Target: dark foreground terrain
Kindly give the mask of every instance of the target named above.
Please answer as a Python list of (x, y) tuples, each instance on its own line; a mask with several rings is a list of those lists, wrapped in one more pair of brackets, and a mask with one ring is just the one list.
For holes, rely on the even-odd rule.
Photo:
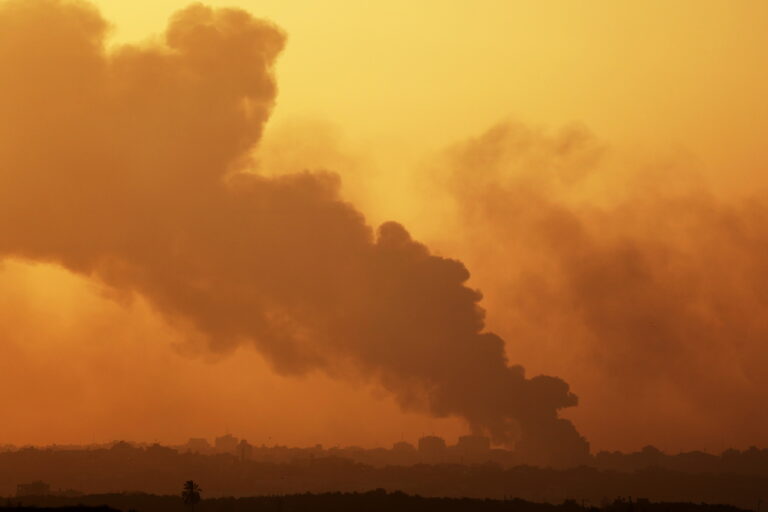
[[(302, 494), (237, 498), (219, 498), (203, 500), (194, 507), (194, 512), (313, 512), (322, 511), (345, 512), (387, 512), (391, 511), (448, 512), (622, 512), (741, 512), (744, 510), (731, 506), (688, 503), (656, 503), (645, 500), (619, 499), (596, 506), (583, 505), (572, 500), (568, 500), (558, 505), (532, 502), (519, 499), (498, 500), (461, 498), (431, 498), (397, 492), (389, 493), (381, 489), (362, 493), (344, 493)], [(191, 512), (179, 497), (132, 493), (74, 496), (70, 497), (43, 496), (8, 500), (0, 509), (4, 512), (44, 512), (49, 510), (59, 512), (130, 512)]]
[(4, 506), (0, 506), (0, 511), (25, 512), (46, 512), (50, 511), (61, 512), (118, 512), (117, 510), (106, 506), (93, 507), (84, 505), (69, 506), (63, 507), (41, 507), (21, 505), (13, 505), (7, 504)]
[[(200, 454), (183, 452), (158, 445), (138, 447), (118, 442), (109, 448), (81, 449), (28, 448), (0, 453), (0, 496), (17, 496), (26, 503), (26, 496), (72, 497), (130, 492), (172, 496), (179, 494), (183, 482), (194, 479), (203, 489), (205, 498), (291, 495), (338, 496), (325, 493), (365, 493), (371, 489), (383, 489), (434, 498), (467, 498), (500, 500), (506, 497), (516, 497), (529, 502), (559, 504), (567, 500), (589, 506), (599, 506), (620, 496), (644, 497), (654, 502), (675, 503), (719, 503), (756, 511), (761, 501), (766, 511), (768, 499), (768, 450), (729, 451), (720, 456), (695, 453), (668, 456), (649, 448), (635, 454), (600, 454), (591, 462), (597, 465), (562, 469), (504, 465), (493, 461), (472, 464), (415, 462), (403, 459), (400, 464), (385, 464), (387, 457), (364, 462), (312, 452), (274, 448), (259, 449), (244, 456), (227, 453)], [(143, 510), (147, 507), (120, 504), (118, 508)], [(79, 501), (61, 501), (56, 505), (77, 505)], [(273, 502), (267, 501), (259, 505), (268, 509)], [(282, 455), (276, 460), (269, 460), (267, 455)], [(416, 451), (410, 454), (417, 457), (427, 454)], [(383, 454), (393, 456), (396, 449)], [(201, 510), (212, 506), (210, 500)], [(638, 512), (635, 500), (632, 512)]]
[(504, 466), (498, 463), (462, 464), (449, 463), (402, 465), (373, 465), (337, 457), (298, 458), (286, 463), (249, 459), (226, 453), (209, 455), (185, 453), (159, 446), (136, 448), (119, 442), (109, 449), (74, 450), (26, 449), (0, 454), (0, 496), (59, 496), (102, 495), (119, 492), (138, 492), (157, 495), (179, 495), (183, 481), (193, 480), (201, 485), (205, 498), (312, 494), (320, 496), (330, 492), (361, 493), (378, 488), (428, 497), (495, 499), (514, 497), (533, 502), (562, 503), (566, 500), (597, 506), (618, 496), (644, 497), (654, 502), (682, 502), (726, 504), (755, 511), (759, 501), (768, 502), (768, 450), (756, 450), (720, 457), (693, 454), (671, 458), (652, 453), (614, 456), (616, 468), (603, 469), (585, 466), (567, 469), (538, 468), (527, 466)]

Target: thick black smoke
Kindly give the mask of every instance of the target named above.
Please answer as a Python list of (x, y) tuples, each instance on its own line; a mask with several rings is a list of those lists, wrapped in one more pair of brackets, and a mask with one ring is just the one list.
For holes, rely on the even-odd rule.
[(530, 364), (544, 365), (576, 384), (591, 401), (579, 407), (586, 420), (580, 426), (603, 443), (624, 446), (662, 443), (671, 448), (727, 447), (729, 442), (744, 447), (767, 440), (768, 412), (760, 405), (768, 399), (768, 263), (768, 197), (757, 182), (747, 196), (740, 197), (712, 186), (690, 161), (643, 166), (622, 160), (582, 127), (571, 127), (553, 133), (508, 121), (450, 149), (434, 171), (456, 202), (455, 248), (477, 269), (473, 279), (484, 287), (495, 311), (494, 327), (518, 342), (510, 353), (525, 354)]
[(0, 200), (0, 254), (60, 264), (75, 272), (89, 275), (115, 288), (143, 295), (170, 321), (204, 334), (215, 351), (245, 342), (254, 344), (280, 373), (300, 374), (317, 368), (340, 375), (351, 371), (379, 381), (406, 408), (463, 417), (475, 431), (488, 433), (498, 442), (514, 444), (529, 461), (560, 464), (578, 461), (588, 453), (588, 445), (568, 421), (558, 418), (559, 409), (577, 404), (565, 381), (550, 376), (526, 378), (522, 367), (507, 364), (503, 339), (485, 331), (479, 293), (465, 286), (469, 274), (461, 262), (434, 256), (396, 223), (385, 223), (374, 233), (357, 210), (339, 199), (336, 175), (304, 173), (270, 179), (249, 172), (249, 152), (259, 140), (277, 92), (272, 67), (285, 42), (282, 31), (239, 10), (214, 10), (196, 4), (174, 15), (161, 46), (125, 46), (107, 54), (104, 44), (105, 23), (89, 5), (55, 0), (11, 0), (0, 6)]

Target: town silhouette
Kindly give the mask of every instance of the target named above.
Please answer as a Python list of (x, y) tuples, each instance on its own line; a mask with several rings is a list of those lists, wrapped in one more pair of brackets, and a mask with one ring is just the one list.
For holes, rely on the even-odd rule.
[[(473, 0), (226, 0), (232, 7), (182, 0), (0, 0), (0, 512), (485, 512), (763, 512), (768, 487), (768, 0)], [(234, 425), (240, 433), (211, 436)]]
[[(260, 507), (311, 508), (309, 498), (290, 497), (312, 493), (318, 502), (333, 509), (356, 506), (384, 495), (390, 504), (401, 501), (404, 507), (436, 506), (450, 502), (411, 500), (404, 495), (454, 499), (450, 505), (462, 510), (462, 498), (499, 500), (503, 503), (485, 504), (489, 509), (541, 510), (539, 503), (569, 507), (610, 507), (616, 511), (660, 510), (649, 503), (716, 503), (755, 511), (768, 489), (768, 449), (728, 450), (718, 455), (696, 452), (669, 455), (649, 446), (636, 453), (599, 452), (580, 465), (558, 468), (523, 465), (513, 451), (492, 447), (489, 440), (481, 436), (461, 436), (454, 445), (437, 436), (424, 436), (415, 445), (401, 440), (388, 449), (264, 446), (227, 434), (212, 440), (193, 438), (183, 445), (173, 446), (131, 444), (124, 441), (92, 446), (4, 447), (0, 455), (0, 493), (22, 503), (42, 506), (107, 505), (124, 510), (159, 510), (178, 498), (195, 510), (220, 510), (224, 503), (236, 503), (245, 509), (257, 503), (252, 496), (282, 496), (285, 501), (267, 497), (258, 502)], [(635, 497), (635, 510), (618, 500)], [(185, 482), (183, 493), (179, 495), (180, 482)]]

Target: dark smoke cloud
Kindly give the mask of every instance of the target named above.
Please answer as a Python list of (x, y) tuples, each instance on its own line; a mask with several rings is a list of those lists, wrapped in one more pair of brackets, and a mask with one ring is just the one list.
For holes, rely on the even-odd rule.
[[(615, 446), (634, 447), (660, 442), (671, 448), (738, 445), (767, 442), (768, 415), (760, 404), (768, 401), (768, 262), (768, 203), (763, 192), (756, 191), (749, 197), (727, 196), (705, 182), (687, 162), (632, 168), (621, 167), (598, 140), (582, 127), (571, 127), (554, 134), (511, 122), (500, 125), (449, 150), (435, 172), (456, 201), (460, 246), (467, 248), (464, 255), (478, 271), (473, 282), (487, 288), (495, 311), (503, 311), (493, 327), (530, 345), (521, 353), (538, 355), (599, 402), (589, 413), (602, 416), (602, 425), (592, 425), (589, 434)], [(550, 350), (559, 350), (560, 356), (552, 359)]]
[(558, 417), (558, 410), (577, 404), (565, 381), (549, 376), (526, 378), (522, 367), (507, 364), (502, 339), (484, 330), (484, 312), (479, 306), (480, 294), (464, 285), (470, 274), (459, 261), (433, 256), (397, 223), (385, 223), (374, 233), (357, 210), (339, 199), (336, 175), (309, 173), (267, 178), (249, 172), (249, 152), (260, 137), (276, 94), (272, 66), (286, 39), (280, 30), (239, 10), (213, 10), (196, 4), (176, 14), (167, 28), (164, 46), (125, 46), (107, 54), (104, 45), (105, 23), (89, 5), (53, 0), (13, 0), (0, 6), (0, 69), (4, 69), (0, 107), (0, 254), (33, 260), (54, 262), (125, 292), (142, 294), (171, 322), (205, 335), (214, 350), (226, 350), (240, 343), (253, 343), (280, 373), (300, 374), (317, 369), (336, 375), (362, 375), (380, 382), (406, 408), (462, 417), (477, 431), (490, 433), (497, 442), (515, 444), (529, 461), (566, 464), (583, 458), (589, 447), (570, 422)]

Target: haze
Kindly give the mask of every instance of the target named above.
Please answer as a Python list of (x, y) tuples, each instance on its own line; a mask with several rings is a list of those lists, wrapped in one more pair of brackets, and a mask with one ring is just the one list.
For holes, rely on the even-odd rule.
[[(193, 58), (165, 69), (167, 90), (140, 81), (164, 45), (167, 19), (186, 2), (102, 0), (95, 5), (114, 26), (106, 58), (92, 21), (63, 33), (39, 32), (43, 50), (28, 51), (22, 31), (5, 30), (0, 38), (0, 69), (17, 71), (0, 83), (3, 113), (0, 170), (4, 264), (0, 276), (0, 398), (14, 420), (0, 423), (0, 441), (19, 444), (71, 443), (125, 439), (173, 442), (232, 431), (254, 443), (383, 445), (433, 432), (451, 438), (474, 429), (491, 429), (499, 443), (507, 436), (491, 413), (498, 401), (475, 410), (462, 401), (418, 396), (425, 366), (403, 371), (400, 363), (417, 345), (403, 345), (390, 367), (384, 353), (353, 348), (337, 337), (385, 325), (395, 306), (363, 297), (370, 313), (353, 311), (354, 327), (329, 317), (322, 298), (330, 296), (348, 314), (352, 298), (372, 290), (341, 274), (324, 276), (305, 289), (306, 279), (242, 291), (234, 286), (247, 264), (232, 256), (236, 249), (274, 266), (256, 277), (289, 280), (309, 260), (249, 247), (242, 233), (256, 232), (288, 247), (292, 228), (312, 237), (304, 222), (321, 211), (319, 225), (332, 240), (289, 246), (299, 252), (328, 247), (313, 275), (343, 266), (340, 254), (359, 267), (350, 275), (367, 277), (370, 247), (411, 247), (398, 226), (373, 239), (366, 231), (394, 219), (435, 254), (463, 261), (471, 274), (468, 285), (484, 292), (485, 328), (456, 319), (463, 337), (501, 334), (511, 369), (523, 365), (527, 376), (552, 375), (580, 397), (576, 407), (559, 387), (544, 412), (569, 418), (595, 451), (656, 445), (669, 451), (768, 444), (766, 284), (765, 135), (768, 130), (767, 7), (764, 2), (646, 2), (633, 6), (584, 1), (578, 7), (559, 2), (387, 2), (375, 7), (338, 2), (208, 2), (213, 6), (238, 7), (281, 28), (259, 34), (254, 55), (241, 55), (237, 43), (219, 48), (221, 70), (186, 99), (162, 94), (188, 90), (178, 67), (199, 65)], [(227, 199), (206, 192), (231, 171), (261, 174), (258, 197), (303, 197), (318, 208), (253, 226), (231, 227), (248, 203), (223, 211)], [(200, 229), (216, 240), (188, 235), (178, 246), (199, 251), (174, 270), (157, 253), (158, 236), (210, 221)], [(426, 278), (418, 293), (457, 292), (456, 302), (444, 307), (410, 304), (422, 312), (474, 311), (459, 273), (442, 289)], [(96, 50), (72, 46), (79, 67), (60, 66), (47, 51), (83, 33)], [(464, 341), (424, 343), (434, 363), (452, 369)], [(275, 314), (299, 324), (298, 356), (282, 352)], [(41, 11), (24, 19), (27, 28), (59, 23), (60, 2), (34, 2)], [(274, 61), (276, 97), (271, 77), (238, 72), (250, 57)], [(179, 285), (241, 293), (221, 302), (193, 299)], [(18, 27), (20, 2), (4, 2), (0, 26)], [(292, 174), (306, 170), (337, 173), (344, 203), (337, 200), (331, 175), (296, 180)], [(227, 96), (252, 102), (245, 116), (231, 114), (227, 102), (199, 103)], [(428, 333), (448, 320), (411, 318)], [(430, 381), (454, 396), (451, 374)], [(509, 405), (519, 422), (540, 414)], [(250, 323), (258, 303), (269, 327)], [(411, 297), (412, 273), (397, 298)], [(262, 344), (241, 341), (253, 332), (266, 339)], [(145, 233), (157, 218), (166, 218), (156, 233)], [(366, 337), (372, 348), (390, 338)], [(224, 261), (232, 272), (209, 272)], [(447, 263), (436, 274), (459, 272)]]

